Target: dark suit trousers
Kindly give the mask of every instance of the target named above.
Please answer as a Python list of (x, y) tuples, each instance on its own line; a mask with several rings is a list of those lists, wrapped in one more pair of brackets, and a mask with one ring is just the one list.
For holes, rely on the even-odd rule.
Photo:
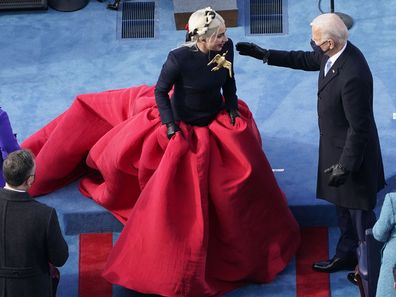
[(356, 257), (356, 250), (358, 246), (359, 241), (365, 241), (365, 229), (372, 228), (376, 220), (376, 216), (373, 210), (367, 211), (355, 209), (350, 209), (342, 207), (336, 206), (337, 215), (338, 219), (338, 225), (340, 229), (341, 233), (336, 249), (336, 257), (344, 258), (347, 257)]

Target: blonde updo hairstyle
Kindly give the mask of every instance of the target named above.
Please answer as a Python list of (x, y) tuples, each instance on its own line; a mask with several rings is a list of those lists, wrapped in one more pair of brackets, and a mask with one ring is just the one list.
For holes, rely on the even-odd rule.
[(210, 7), (206, 7), (206, 8), (195, 11), (190, 17), (188, 23), (188, 31), (186, 37), (186, 43), (183, 45), (190, 46), (196, 45), (199, 40), (212, 38), (216, 35), (218, 31), (221, 26), (225, 26), (225, 22), (223, 18), (216, 12)]

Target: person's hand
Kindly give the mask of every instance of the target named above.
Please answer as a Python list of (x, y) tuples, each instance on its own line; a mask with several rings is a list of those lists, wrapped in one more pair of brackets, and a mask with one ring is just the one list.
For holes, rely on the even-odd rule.
[(49, 272), (51, 277), (54, 278), (58, 278), (60, 277), (60, 273), (57, 267), (56, 267), (51, 263), (49, 263)]
[(262, 60), (265, 62), (267, 61), (269, 55), (269, 51), (260, 47), (257, 45), (253, 43), (247, 42), (238, 42), (236, 45), (236, 49), (239, 53), (240, 55), (244, 55), (253, 57), (257, 59)]
[(54, 264), (49, 263), (49, 271), (51, 279), (51, 284), (50, 288), (51, 292), (50, 296), (56, 296), (57, 289), (60, 279), (60, 272), (58, 268), (53, 265)]
[(335, 164), (325, 170), (324, 171), (325, 174), (329, 174), (330, 175), (328, 185), (330, 186), (337, 187), (345, 183), (349, 175), (349, 171), (340, 164)]
[(171, 139), (174, 134), (175, 136), (176, 132), (177, 132), (181, 131), (179, 127), (176, 123), (172, 122), (166, 124), (167, 130), (167, 135), (168, 139)]
[(227, 111), (230, 117), (230, 121), (232, 125), (235, 125), (236, 117), (239, 117), (240, 115), (237, 109), (232, 109)]

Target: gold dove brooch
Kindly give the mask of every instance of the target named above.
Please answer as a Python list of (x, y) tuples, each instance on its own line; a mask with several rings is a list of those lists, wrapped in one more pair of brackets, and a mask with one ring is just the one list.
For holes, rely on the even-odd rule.
[(210, 70), (212, 71), (216, 71), (220, 69), (220, 68), (224, 68), (228, 69), (229, 75), (231, 79), (232, 77), (232, 63), (228, 61), (227, 61), (225, 57), (228, 52), (227, 50), (226, 52), (221, 55), (219, 54), (218, 54), (206, 65), (208, 66), (214, 63), (218, 64)]

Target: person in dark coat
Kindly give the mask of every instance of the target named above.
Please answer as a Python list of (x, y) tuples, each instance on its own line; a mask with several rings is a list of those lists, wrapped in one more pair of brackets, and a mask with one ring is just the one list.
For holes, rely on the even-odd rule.
[(0, 107), (0, 152), (1, 150), (0, 157), (0, 187), (3, 187), (5, 183), (3, 178), (2, 167), (1, 165), (8, 154), (16, 150), (20, 149), (19, 145), (13, 132), (12, 129), (7, 112)]
[(3, 171), (6, 183), (5, 187), (0, 192), (0, 296), (9, 297), (51, 297), (51, 279), (49, 269), (50, 265), (61, 266), (65, 263), (68, 257), (68, 247), (62, 235), (55, 209), (33, 200), (27, 192), (34, 181), (35, 175), (35, 164), (32, 153), (26, 150), (18, 150), (9, 154), (3, 163)]
[(373, 113), (373, 81), (370, 69), (361, 51), (348, 40), (348, 30), (340, 18), (334, 12), (317, 16), (311, 23), (312, 31), (311, 45), (314, 51), (292, 51), (266, 50), (252, 43), (244, 42), (237, 43), (236, 48), (240, 54), (251, 56), (273, 65), (308, 71), (319, 71), (317, 99), (318, 121), (320, 134), (318, 172), (317, 177), (317, 197), (335, 204), (337, 210), (338, 222), (341, 233), (337, 246), (335, 256), (329, 260), (314, 263), (313, 270), (327, 272), (333, 272), (341, 270), (353, 270), (357, 262), (356, 250), (359, 240), (363, 242), (365, 229), (370, 228), (374, 225), (376, 219), (373, 210), (376, 204), (376, 193), (384, 187), (385, 183), (383, 166), (378, 135)]

